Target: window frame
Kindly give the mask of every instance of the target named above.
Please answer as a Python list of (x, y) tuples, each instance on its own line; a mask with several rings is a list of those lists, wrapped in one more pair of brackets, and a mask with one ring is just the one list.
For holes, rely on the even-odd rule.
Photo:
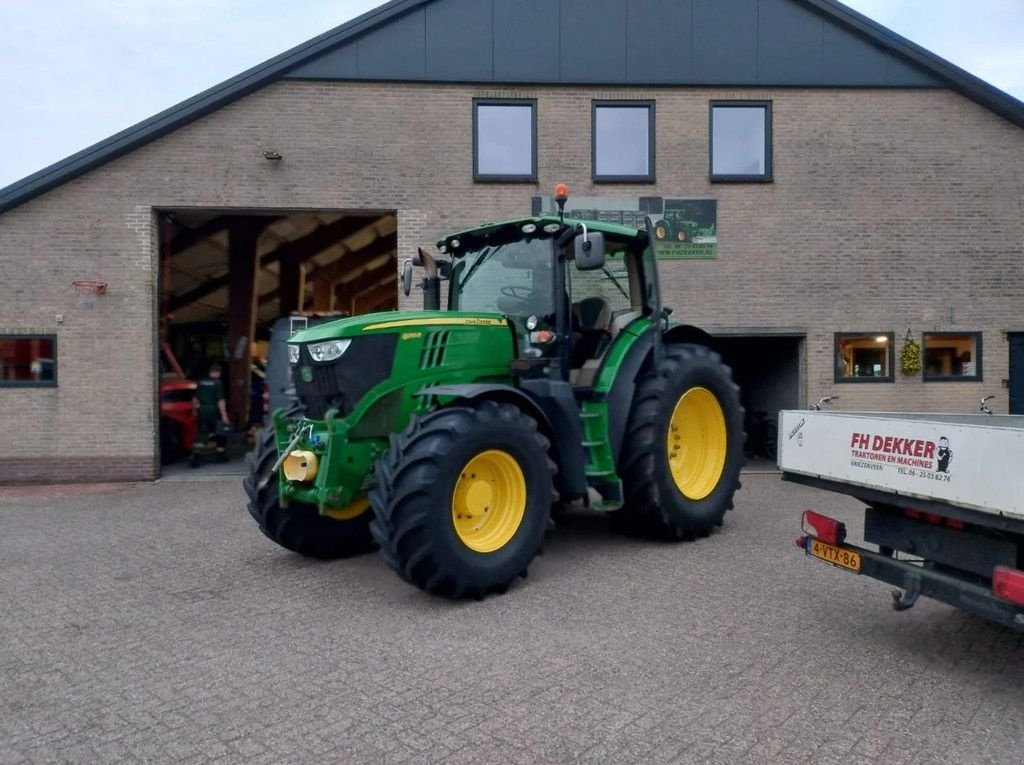
[[(592, 179), (593, 183), (629, 183), (652, 184), (656, 183), (656, 104), (655, 100), (603, 99), (592, 99), (591, 145)], [(646, 108), (648, 112), (648, 172), (644, 175), (599, 175), (597, 169), (597, 112), (599, 108)]]
[(0, 340), (47, 340), (52, 343), (53, 353), (53, 380), (0, 380), (0, 388), (54, 388), (58, 386), (58, 373), (59, 369), (57, 335), (48, 333), (0, 333)]
[[(727, 100), (718, 99), (709, 101), (709, 130), (708, 134), (709, 152), (709, 181), (713, 183), (772, 183), (774, 179), (773, 174), (773, 135), (772, 100)], [(716, 108), (764, 108), (765, 112), (764, 141), (765, 170), (763, 174), (715, 174), (714, 169), (714, 116)]]
[[(492, 98), (473, 98), (472, 103), (472, 162), (474, 183), (536, 183), (538, 178), (538, 99)], [(520, 107), (529, 106), (531, 110), (531, 171), (529, 175), (522, 174), (493, 174), (481, 173), (479, 167), (479, 106), (498, 107), (505, 106)]]
[[(981, 331), (934, 331), (930, 332), (922, 332), (921, 339), (921, 376), (922, 382), (983, 382), (983, 348)], [(975, 363), (976, 371), (975, 375), (928, 375), (925, 361), (926, 341), (929, 336), (969, 336), (975, 338), (975, 353), (977, 358)]]
[[(895, 333), (882, 331), (872, 332), (851, 332), (834, 332), (832, 363), (835, 384), (860, 383), (895, 383)], [(836, 359), (840, 351), (839, 343), (841, 338), (862, 337), (879, 337), (885, 335), (888, 339), (888, 364), (889, 374), (881, 377), (844, 377), (840, 375), (836, 367)]]

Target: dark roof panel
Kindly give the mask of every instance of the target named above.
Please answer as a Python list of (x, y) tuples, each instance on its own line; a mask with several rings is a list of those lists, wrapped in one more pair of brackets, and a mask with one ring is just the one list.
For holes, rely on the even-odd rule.
[(532, 82), (557, 82), (559, 78), (559, 50), (560, 40), (559, 5), (548, 0), (493, 0), (494, 38), (493, 60), (495, 81), (515, 83)]
[(485, 0), (392, 0), (382, 6), (259, 65), (115, 135), (0, 190), (1, 213), (282, 78), (468, 82), (515, 84), (579, 84), (785, 86), (949, 87), (1017, 125), (1024, 127), (1024, 103), (834, 0), (631, 0)]
[(678, 0), (671, 13), (665, 13), (664, 3), (659, 0), (633, 0), (629, 7), (626, 35), (627, 41), (627, 80), (631, 82), (644, 81), (654, 84), (675, 82), (680, 79), (687, 80), (692, 78), (693, 24), (693, 0)]
[(383, 25), (359, 38), (357, 42), (358, 70), (360, 79), (387, 80), (426, 80), (425, 10), (421, 7)]
[(723, 84), (752, 85), (757, 84), (757, 68), (758, 0), (693, 0), (693, 63), (691, 84)]
[(490, 81), (493, 77), (493, 40), (494, 32), (492, 3), (478, 0), (439, 0), (425, 7), (425, 28), (427, 77), (432, 80), (475, 81)]
[(560, 81), (568, 83), (594, 83), (615, 84), (627, 82), (626, 73), (626, 0), (561, 0), (560, 37)]
[[(762, 3), (758, 15), (757, 59), (757, 78), (760, 83), (784, 82), (796, 85), (818, 86), (826, 83), (822, 69), (825, 20), (823, 16), (795, 2), (774, 3), (768, 8)], [(867, 59), (885, 57), (882, 53), (875, 51), (866, 55)]]

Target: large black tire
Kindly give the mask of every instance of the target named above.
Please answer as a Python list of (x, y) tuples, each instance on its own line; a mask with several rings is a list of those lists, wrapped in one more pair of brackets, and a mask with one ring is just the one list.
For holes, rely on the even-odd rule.
[(268, 476), (278, 456), (273, 430), (269, 427), (259, 432), (255, 448), (246, 458), (250, 473), (242, 482), (249, 500), (248, 510), (266, 536), (287, 549), (308, 557), (326, 559), (354, 556), (372, 551), (375, 547), (369, 529), (371, 514), (368, 509), (358, 516), (348, 520), (338, 520), (321, 515), (315, 506), (291, 501), (286, 508), (280, 504), (277, 477), (272, 475), (264, 487), (260, 488), (261, 481)]
[[(624, 531), (678, 539), (690, 539), (707, 535), (713, 528), (722, 524), (726, 511), (732, 508), (734, 492), (740, 487), (739, 475), (744, 459), (743, 410), (739, 400), (739, 387), (732, 381), (731, 372), (711, 350), (700, 345), (666, 344), (659, 368), (648, 367), (638, 383), (619, 462), (625, 497), (624, 507), (613, 515), (616, 525)], [(704, 480), (691, 485), (689, 475), (682, 478), (690, 497), (674, 476), (670, 459), (669, 436), (674, 412), (686, 394), (694, 394), (696, 401), (704, 403), (703, 413), (714, 409), (712, 398), (721, 410), (721, 423), (707, 429), (712, 433), (704, 442), (703, 459), (697, 458)], [(695, 446), (679, 442), (673, 455), (679, 460), (680, 450)]]
[[(484, 401), (474, 405), (445, 408), (411, 420), (404, 432), (391, 436), (389, 450), (376, 464), (377, 487), (369, 493), (374, 515), (371, 530), (388, 565), (404, 579), (427, 592), (450, 598), (480, 598), (505, 591), (517, 577), (525, 577), (528, 565), (539, 552), (556, 496), (553, 484), (555, 466), (549, 456), (549, 442), (537, 429), (537, 422), (513, 405)], [(518, 465), (521, 512), (507, 509), (517, 503), (503, 502), (498, 489), (485, 488), (496, 515), (481, 518), (481, 529), (508, 514), (521, 518), (508, 528), (511, 536), (490, 552), (473, 549), (456, 528), (456, 493), (462, 481), (468, 481), (470, 463), (496, 451)]]

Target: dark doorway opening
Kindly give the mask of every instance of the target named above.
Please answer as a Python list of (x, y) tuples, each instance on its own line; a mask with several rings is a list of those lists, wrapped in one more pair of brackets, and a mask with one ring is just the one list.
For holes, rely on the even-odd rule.
[(780, 410), (800, 408), (801, 356), (802, 336), (738, 336), (715, 338), (715, 347), (721, 354), (725, 363), (732, 369), (735, 382), (740, 386), (741, 398), (745, 411), (746, 449), (748, 460), (774, 461), (776, 457), (778, 414)]
[(1009, 353), (1009, 414), (1024, 414), (1024, 333), (1008, 333)]
[(221, 438), (211, 438), (210, 443), (227, 447), (228, 455), (240, 456), (269, 415), (265, 374), (271, 328), (279, 318), (296, 315), (341, 317), (397, 308), (397, 219), (394, 211), (231, 211), (200, 209), (176, 209), (158, 213), (160, 244), (159, 337), (159, 417), (161, 464), (186, 460), (203, 440), (190, 407), (193, 392), (214, 364), (219, 365), (229, 424)]

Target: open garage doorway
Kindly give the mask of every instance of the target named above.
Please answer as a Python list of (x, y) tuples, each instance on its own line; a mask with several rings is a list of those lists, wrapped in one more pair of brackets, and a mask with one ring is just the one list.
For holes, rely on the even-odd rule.
[[(324, 320), (398, 308), (397, 259), (397, 217), (394, 211), (232, 211), (201, 209), (177, 209), (158, 212), (160, 240), (159, 317), (159, 388), (160, 456), (162, 465), (188, 465), (196, 444), (206, 445), (198, 464), (240, 460), (255, 433), (269, 418), (266, 374), (271, 332), (280, 319), (298, 315)], [(208, 442), (191, 403), (198, 387), (215, 365), (219, 367), (229, 425)]]
[(731, 337), (715, 337), (715, 345), (725, 362), (732, 368), (734, 379), (741, 388), (741, 399), (745, 410), (746, 452), (749, 465), (763, 462), (765, 466), (773, 465), (777, 447), (777, 423), (779, 410), (801, 408), (804, 336), (746, 336)]

